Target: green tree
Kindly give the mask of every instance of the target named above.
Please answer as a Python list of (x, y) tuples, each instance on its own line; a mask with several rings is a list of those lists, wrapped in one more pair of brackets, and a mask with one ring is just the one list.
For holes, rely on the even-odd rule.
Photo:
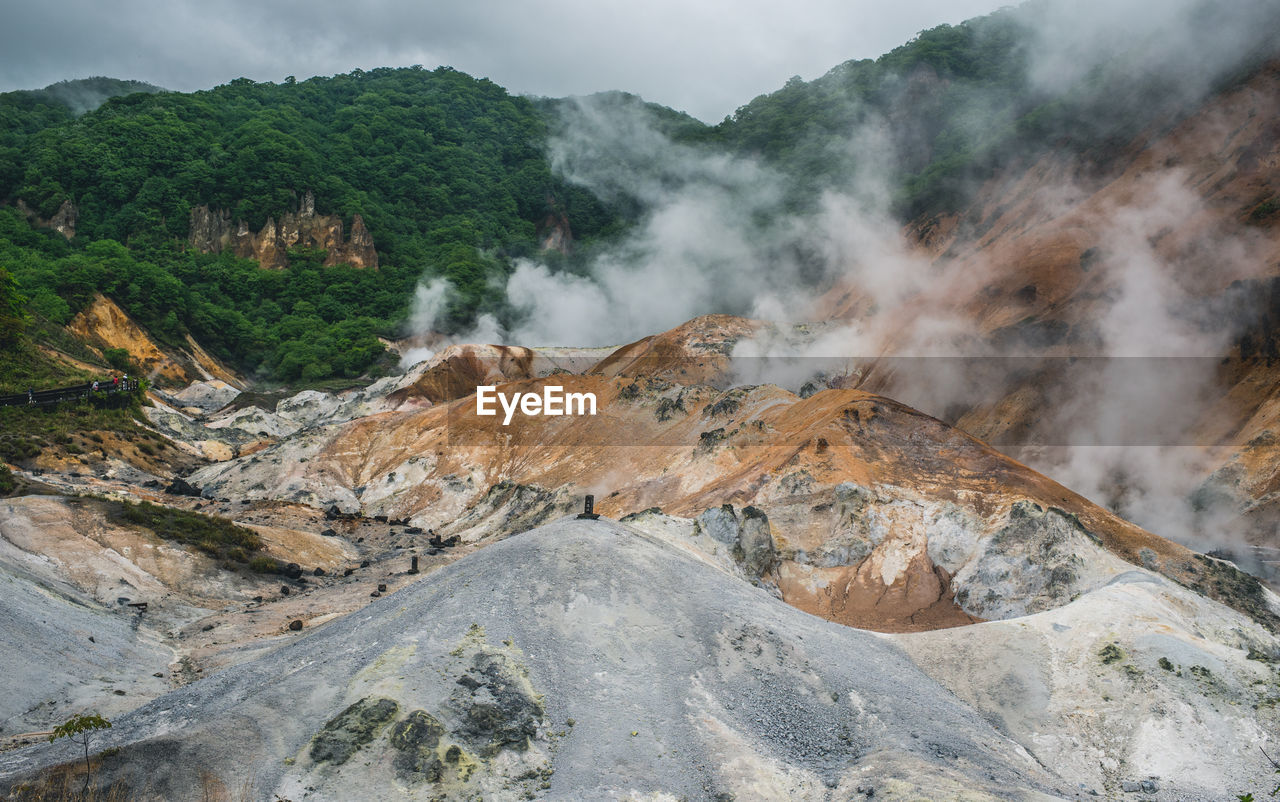
[(89, 747), (92, 736), (96, 730), (111, 728), (111, 723), (97, 713), (87, 715), (81, 714), (74, 716), (55, 728), (48, 738), (51, 743), (62, 737), (68, 738), (83, 746), (86, 772), (85, 778), (84, 793), (87, 797), (91, 774), (91, 766), (89, 758)]
[(26, 326), (27, 318), (25, 311), (26, 299), (19, 293), (17, 283), (13, 276), (7, 269), (0, 267), (0, 350), (7, 350), (16, 346), (20, 341)]

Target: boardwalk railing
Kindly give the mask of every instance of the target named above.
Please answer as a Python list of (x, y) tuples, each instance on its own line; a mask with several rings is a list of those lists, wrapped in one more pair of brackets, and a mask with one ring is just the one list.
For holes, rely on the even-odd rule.
[[(20, 393), (0, 396), (0, 406), (52, 405), (64, 402), (88, 399), (95, 396), (92, 382), (84, 384), (48, 390), (39, 390), (28, 393)], [(109, 381), (99, 381), (96, 394), (100, 396), (109, 396), (122, 393), (130, 393), (138, 390), (139, 382), (136, 378), (114, 384)]]

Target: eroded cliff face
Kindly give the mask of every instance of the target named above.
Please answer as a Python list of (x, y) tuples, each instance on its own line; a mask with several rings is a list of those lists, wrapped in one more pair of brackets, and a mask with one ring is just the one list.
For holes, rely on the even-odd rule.
[(151, 382), (166, 386), (183, 386), (195, 381), (216, 379), (237, 387), (244, 387), (244, 380), (205, 351), (188, 335), (189, 352), (163, 348), (113, 301), (98, 293), (92, 302), (69, 322), (67, 330), (96, 351), (108, 348), (124, 348), (141, 368)]
[(278, 223), (270, 216), (260, 231), (254, 233), (243, 219), (232, 224), (229, 212), (204, 205), (193, 207), (188, 243), (199, 251), (218, 253), (230, 249), (237, 257), (257, 260), (263, 268), (280, 269), (288, 264), (287, 249), (300, 247), (326, 250), (325, 266), (347, 264), (359, 268), (378, 268), (378, 256), (370, 233), (360, 214), (354, 215), (349, 239), (345, 239), (342, 219), (335, 215), (316, 215), (314, 194), (308, 190), (302, 198), (297, 211), (285, 213)]
[(76, 233), (76, 224), (78, 217), (78, 208), (69, 199), (64, 201), (54, 215), (47, 220), (42, 218), (21, 199), (18, 199), (15, 204), (16, 208), (24, 214), (29, 222), (36, 228), (50, 228), (62, 235), (67, 240), (73, 239)]
[(539, 234), (541, 242), (541, 251), (553, 251), (563, 254), (567, 254), (573, 249), (573, 236), (568, 217), (562, 212), (549, 211), (539, 227)]

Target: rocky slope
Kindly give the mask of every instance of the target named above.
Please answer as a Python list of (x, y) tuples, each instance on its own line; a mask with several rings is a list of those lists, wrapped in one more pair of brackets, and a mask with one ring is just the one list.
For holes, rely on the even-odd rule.
[[(491, 547), (304, 640), (158, 700), (118, 722), (102, 741), (119, 749), (99, 771), (137, 791), (173, 798), (196, 796), (205, 771), (232, 787), (249, 777), (255, 797), (348, 798), (350, 794), (481, 796), (513, 800), (543, 791), (558, 798), (768, 798), (821, 799), (875, 793), (877, 798), (962, 791), (974, 798), (1052, 798), (1066, 787), (970, 710), (951, 700), (896, 649), (871, 635), (812, 619), (662, 544), (609, 522), (557, 522)], [(0, 768), (8, 777), (67, 757), (54, 745), (5, 756)]]
[[(1251, 576), (1140, 529), (956, 429), (887, 398), (820, 379), (801, 394), (774, 384), (737, 385), (733, 348), (769, 331), (762, 323), (715, 315), (606, 353), (454, 345), (403, 375), (339, 395), (310, 391), (274, 402), (210, 380), (168, 394), (146, 416), (205, 466), (185, 477), (200, 496), (162, 494), (160, 475), (135, 468), (88, 478), (59, 464), (22, 477), (53, 492), (139, 498), (234, 519), (256, 529), (272, 558), (299, 566), (291, 576), (237, 573), (112, 518), (107, 501), (27, 496), (1, 502), (0, 555), (15, 613), (0, 625), (10, 671), (26, 679), (4, 698), (4, 732), (17, 746), (76, 710), (98, 707), (117, 721), (100, 745), (120, 748), (101, 760), (100, 778), (158, 798), (193, 798), (240, 789), (249, 797), (348, 798), (356, 789), (462, 798), (801, 798), (1077, 798), (1148, 786), (1147, 799), (1208, 799), (1262, 777), (1273, 724), (1278, 600)], [(474, 387), (482, 382), (509, 393), (553, 384), (598, 395), (597, 416), (513, 419), (476, 416)], [(17, 750), (0, 760), (0, 783), (19, 784), (58, 773), (69, 755), (61, 745)], [(95, 635), (83, 658), (41, 670), (53, 656), (21, 647), (29, 638), (78, 639)], [(556, 522), (587, 493), (621, 523)], [(118, 600), (124, 596), (149, 602), (142, 617)]]
[[(711, 531), (757, 580), (801, 608), (850, 625), (890, 630), (917, 629), (1026, 614), (1064, 603), (1134, 565), (1144, 565), (1265, 617), (1267, 605), (1245, 580), (1210, 581), (1217, 575), (1186, 549), (1135, 527), (968, 436), (889, 399), (855, 390), (830, 389), (802, 398), (774, 384), (724, 389), (700, 382), (724, 378), (728, 347), (755, 327), (735, 318), (699, 319), (654, 341), (680, 344), (664, 354), (649, 341), (623, 347), (581, 374), (562, 373), (528, 353), (446, 351), (399, 382), (376, 414), (347, 419), (334, 413), (238, 458), (205, 467), (189, 477), (207, 496), (295, 502), (352, 513), (400, 518), (472, 541), (502, 536), (508, 519), (526, 526), (568, 510), (577, 494), (593, 492), (607, 515), (622, 516), (658, 507), (692, 532)], [(505, 427), (499, 418), (476, 416), (474, 395), (448, 400), (480, 381), (497, 381), (500, 392), (535, 391), (548, 384), (597, 395), (600, 413), (593, 417), (518, 418)], [(744, 546), (741, 538), (750, 527), (758, 527), (757, 546)]]
[[(1124, 148), (1085, 156), (1047, 155), (1031, 164), (1011, 163), (979, 191), (972, 206), (956, 214), (915, 220), (906, 231), (913, 255), (927, 264), (927, 276), (901, 298), (886, 301), (855, 281), (843, 282), (819, 302), (816, 318), (844, 320), (862, 352), (854, 386), (926, 408), (978, 437), (1008, 446), (1020, 443), (1194, 446), (1197, 450), (1151, 458), (1155, 463), (1186, 462), (1186, 492), (1230, 501), (1178, 535), (1227, 546), (1242, 539), (1276, 548), (1271, 438), (1277, 435), (1271, 411), (1277, 403), (1273, 321), (1266, 312), (1280, 261), (1280, 219), (1275, 210), (1280, 188), (1280, 141), (1274, 121), (1280, 108), (1280, 64), (1272, 62), (1216, 94), (1192, 113), (1143, 131)], [(916, 353), (986, 357), (941, 371), (877, 369), (876, 355)], [(1107, 421), (1146, 407), (1158, 412), (1130, 425), (1151, 427), (1134, 442)], [(1059, 452), (1016, 452), (1045, 470), (1073, 461)], [(1033, 370), (997, 359), (1009, 355), (1060, 357)], [(1080, 356), (1120, 357), (1108, 370), (1065, 361)], [(1230, 525), (1233, 535), (1220, 535), (1224, 518), (1240, 519)], [(934, 321), (934, 331), (916, 326), (918, 320)], [(1172, 357), (1164, 365), (1140, 359)], [(841, 337), (831, 337), (823, 345), (839, 346)]]
[[(118, 720), (99, 742), (113, 751), (101, 760), (98, 777), (145, 798), (198, 798), (216, 788), (245, 789), (252, 797), (339, 799), (359, 795), (471, 798), (767, 799), (926, 798), (1007, 799), (1088, 798), (1150, 783), (1149, 799), (1207, 799), (1256, 769), (1251, 747), (1266, 735), (1254, 706), (1266, 702), (1271, 663), (1248, 655), (1275, 655), (1276, 638), (1230, 611), (1141, 569), (1133, 569), (1064, 608), (1014, 620), (887, 639), (806, 616), (665, 539), (606, 521), (561, 520), (494, 545), (302, 638), (167, 695)], [(68, 746), (46, 745), (0, 757), (3, 783), (23, 782), (41, 767), (75, 758)]]

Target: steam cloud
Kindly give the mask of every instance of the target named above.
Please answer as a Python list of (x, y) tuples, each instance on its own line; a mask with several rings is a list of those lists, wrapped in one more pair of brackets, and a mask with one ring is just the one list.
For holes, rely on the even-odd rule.
[[(487, 316), (457, 341), (570, 346), (616, 345), (664, 330), (704, 313), (727, 312), (778, 322), (823, 320), (833, 300), (823, 289), (846, 287), (856, 314), (797, 336), (784, 324), (736, 348), (742, 364), (741, 382), (775, 382), (794, 389), (813, 376), (813, 365), (797, 358), (824, 357), (876, 390), (935, 415), (993, 404), (1019, 385), (995, 360), (984, 370), (959, 362), (900, 361), (877, 373), (877, 361), (887, 356), (1007, 356), (1014, 352), (1114, 357), (1099, 371), (1056, 374), (1040, 389), (1044, 406), (1036, 429), (1045, 441), (1072, 445), (1014, 449), (1014, 456), (1156, 533), (1202, 548), (1241, 542), (1240, 522), (1231, 508), (1207, 509), (1190, 501), (1222, 456), (1207, 448), (1126, 444), (1139, 417), (1151, 442), (1172, 442), (1201, 423), (1216, 395), (1215, 363), (1237, 334), (1222, 315), (1208, 320), (1188, 311), (1202, 307), (1204, 252), (1213, 253), (1215, 274), (1245, 277), (1261, 273), (1250, 243), (1230, 238), (1195, 249), (1162, 247), (1162, 238), (1203, 211), (1203, 200), (1177, 166), (1155, 174), (1133, 201), (1100, 211), (1108, 222), (1096, 229), (1101, 314), (1078, 325), (1089, 336), (1055, 351), (995, 343), (964, 306), (990, 281), (1008, 273), (1010, 265), (930, 258), (908, 242), (887, 210), (889, 168), (903, 156), (893, 143), (912, 139), (877, 117), (849, 132), (843, 146), (860, 167), (850, 182), (801, 214), (787, 207), (787, 177), (752, 159), (671, 142), (641, 104), (602, 103), (589, 97), (567, 106), (562, 134), (550, 145), (553, 164), (560, 174), (606, 198), (624, 195), (641, 201), (647, 213), (626, 241), (595, 259), (587, 276), (555, 271), (535, 260), (519, 260), (504, 289), (519, 321), (505, 328)], [(1222, 7), (1186, 0), (1161, 4), (1091, 1), (1084, 4), (1037, 3), (1022, 11), (1034, 29), (1027, 78), (1055, 94), (1073, 90), (1100, 64), (1122, 56), (1136, 80), (1162, 81), (1161, 104), (1193, 102), (1261, 45), (1274, 11), (1255, 1)], [(438, 280), (420, 286), (413, 313), (416, 331), (431, 331), (450, 290)], [(1041, 191), (1040, 206), (1050, 217), (1075, 208), (1091, 191), (1066, 182)], [(430, 354), (422, 349), (407, 356), (407, 363)], [(1165, 362), (1157, 357), (1206, 357)]]

